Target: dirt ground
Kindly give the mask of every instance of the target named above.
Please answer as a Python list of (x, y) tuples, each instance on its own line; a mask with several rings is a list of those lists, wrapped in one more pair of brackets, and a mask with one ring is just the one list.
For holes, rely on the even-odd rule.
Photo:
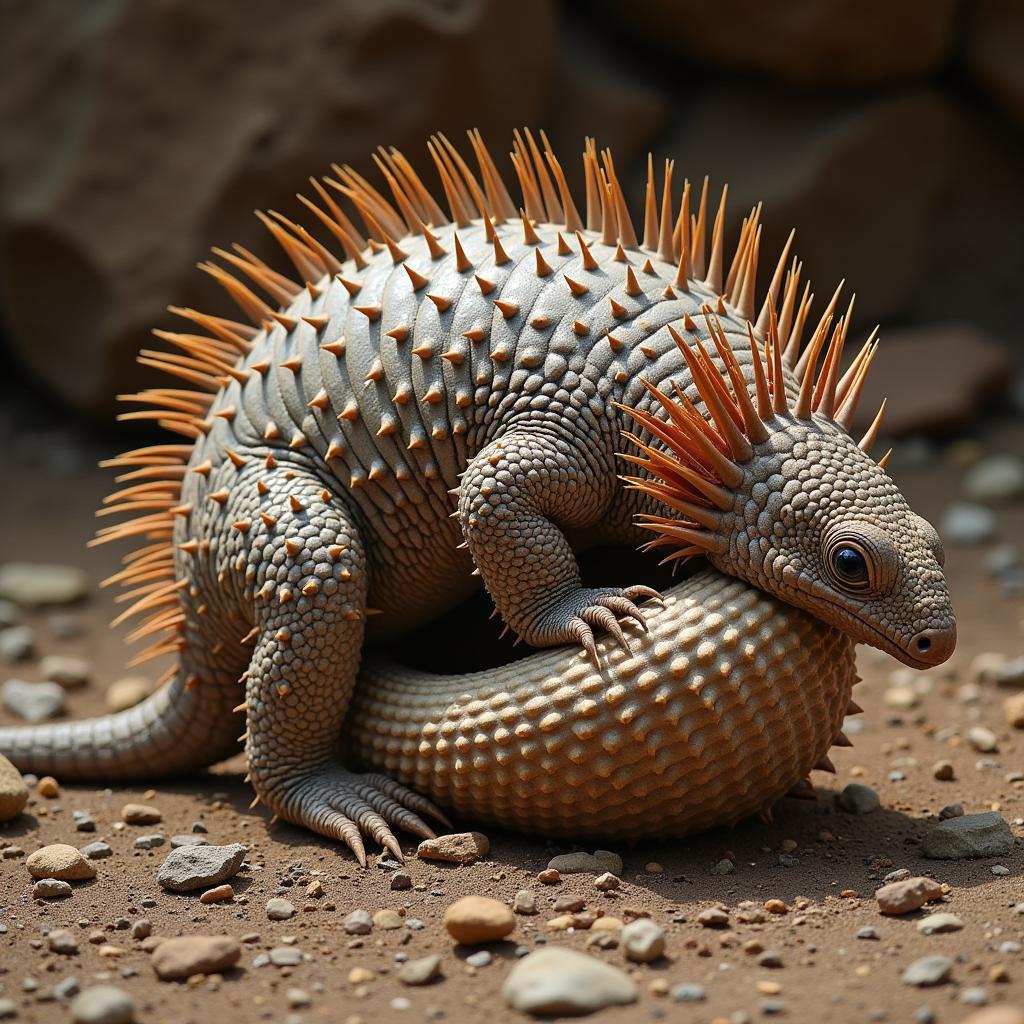
[[(104, 789), (63, 780), (57, 800), (33, 796), (25, 815), (0, 827), (0, 847), (18, 845), (28, 854), (43, 843), (108, 841), (114, 856), (96, 863), (100, 875), (63, 901), (34, 902), (23, 858), (0, 859), (0, 995), (16, 1002), (18, 1021), (69, 1020), (69, 1013), (50, 990), (71, 974), (85, 987), (105, 979), (133, 995), (139, 1022), (280, 1021), (351, 1022), (516, 1020), (500, 994), (518, 945), (537, 949), (539, 939), (565, 944), (628, 970), (641, 989), (637, 1005), (598, 1013), (602, 1021), (759, 1019), (773, 1010), (791, 1021), (961, 1021), (974, 1011), (961, 1000), (965, 990), (982, 989), (990, 1004), (1024, 1005), (1024, 953), (999, 949), (1006, 942), (1024, 942), (1024, 916), (1013, 907), (1024, 899), (1024, 784), (1007, 779), (1024, 770), (1024, 733), (1005, 726), (1001, 704), (1008, 692), (985, 684), (972, 694), (971, 662), (980, 652), (1024, 653), (1024, 607), (984, 574), (981, 549), (950, 549), (947, 565), (960, 622), (960, 648), (950, 664), (915, 678), (920, 703), (908, 712), (895, 711), (882, 700), (897, 663), (862, 647), (857, 701), (864, 707), (852, 748), (833, 751), (837, 777), (817, 772), (818, 802), (783, 801), (771, 826), (755, 822), (683, 840), (616, 848), (626, 863), (620, 891), (599, 893), (588, 875), (574, 875), (549, 888), (535, 877), (564, 846), (490, 830), (491, 860), (464, 868), (417, 861), (414, 842), (405, 837), (412, 891), (390, 891), (391, 870), (374, 862), (364, 871), (337, 845), (247, 809), (251, 795), (237, 759), (201, 777), (148, 789), (145, 784)], [(90, 464), (117, 443), (34, 429), (7, 438), (0, 456), (5, 493), (0, 558), (81, 565), (96, 581), (114, 568), (121, 551), (84, 548), (94, 526), (92, 512), (111, 479)], [(212, 843), (244, 842), (249, 848), (248, 864), (234, 880), (236, 899), (225, 905), (202, 906), (197, 895), (162, 892), (155, 875), (169, 847), (140, 852), (132, 844), (141, 833), (186, 833), (201, 820)], [(26, 615), (42, 653), (74, 653), (93, 664), (96, 682), (68, 697), (72, 716), (100, 712), (107, 684), (128, 674), (120, 634), (107, 628), (113, 595), (101, 591), (73, 612), (85, 626), (79, 639), (55, 640), (46, 613)], [(667, 956), (652, 965), (628, 965), (620, 949), (587, 948), (588, 933), (546, 931), (554, 898), (569, 893), (585, 897), (589, 907), (622, 918), (646, 913), (667, 930)], [(155, 935), (226, 934), (246, 938), (239, 967), (192, 985), (160, 982), (126, 924), (148, 917)], [(448, 938), (440, 920), (447, 905), (466, 893), (488, 894), (509, 902), (524, 887), (537, 892), (540, 914), (519, 917), (511, 940), (493, 948), (494, 962), (474, 968)], [(929, 861), (918, 848), (943, 806), (955, 802), (969, 812), (999, 809), (1019, 838), (1014, 852), (1001, 860)], [(925, 937), (914, 925), (928, 910), (900, 918), (882, 917), (872, 896), (886, 874), (901, 867), (949, 885), (946, 908), (964, 920), (962, 931)], [(893, 470), (916, 510), (935, 520), (958, 492), (959, 470), (942, 456), (936, 466)], [(341, 925), (351, 910), (389, 907), (421, 920), (426, 927), (347, 936)], [(899, 980), (908, 963), (932, 953), (954, 958), (953, 982), (929, 989), (912, 989)], [(396, 954), (422, 955), (441, 953), (443, 978), (427, 987), (406, 988), (396, 979)], [(876, 788), (883, 806), (863, 818), (837, 811), (834, 795), (851, 780)], [(128, 801), (150, 801), (163, 811), (162, 826), (120, 826), (120, 808)], [(993, 424), (980, 439), (988, 450), (1024, 450), (1024, 427)], [(783, 899), (789, 912), (750, 925), (736, 920), (739, 903)], [(294, 943), (305, 955), (297, 967), (256, 966), (253, 960), (273, 947)], [(44, 932), (59, 926), (79, 936), (78, 956), (47, 953)], [(680, 1005), (658, 990), (660, 982), (702, 984), (707, 1000)], [(976, 722), (998, 734), (998, 753), (980, 755), (961, 737)], [(1001, 539), (1017, 540), (1024, 525), (1024, 507), (999, 509)], [(300, 911), (289, 921), (268, 921), (264, 903), (283, 892)], [(721, 931), (700, 927), (696, 915), (714, 904), (730, 910), (731, 925)], [(782, 968), (762, 967), (744, 945), (752, 940), (781, 954)], [(70, 812), (89, 809), (98, 823), (94, 835), (75, 832)], [(931, 766), (942, 758), (954, 763), (954, 781), (936, 781)], [(39, 678), (34, 662), (3, 668), (5, 677)], [(725, 855), (735, 860), (735, 875), (721, 876), (711, 870)], [(306, 881), (320, 880), (324, 896), (306, 896)], [(367, 968), (374, 978), (353, 984), (351, 969)], [(875, 941), (856, 937), (866, 925), (877, 930)], [(87, 941), (93, 930), (104, 932), (103, 945)]]

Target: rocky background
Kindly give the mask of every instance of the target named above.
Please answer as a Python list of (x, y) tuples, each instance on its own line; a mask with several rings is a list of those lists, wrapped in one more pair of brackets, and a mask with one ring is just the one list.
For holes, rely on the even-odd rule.
[[(0, 319), (11, 362), (46, 394), (77, 413), (109, 416), (113, 395), (147, 380), (132, 358), (156, 324), (167, 326), (169, 302), (225, 309), (225, 300), (194, 266), (213, 245), (234, 241), (270, 253), (253, 207), (299, 214), (294, 194), (336, 160), (373, 173), (368, 154), (379, 144), (397, 144), (433, 180), (424, 142), (438, 128), (457, 138), (476, 125), (499, 155), (517, 125), (543, 126), (579, 179), (575, 153), (588, 133), (612, 148), (636, 199), (640, 199), (647, 152), (677, 160), (677, 173), (729, 183), (733, 223), (759, 198), (767, 207), (765, 253), (776, 251), (791, 226), (820, 293), (844, 276), (858, 296), (859, 325), (885, 327), (878, 387), (917, 378), (914, 407), (890, 425), (894, 433), (954, 428), (971, 417), (970, 403), (1010, 380), (1005, 354), (1024, 338), (1015, 298), (1024, 267), (1024, 151), (1024, 6), (1012, 0), (799, 0), (780, 5), (688, 0), (605, 0), (559, 4), (543, 0), (319, 0), (209, 4), (200, 0), (6, 0), (0, 7), (0, 132)], [(903, 328), (918, 329), (903, 348)]]

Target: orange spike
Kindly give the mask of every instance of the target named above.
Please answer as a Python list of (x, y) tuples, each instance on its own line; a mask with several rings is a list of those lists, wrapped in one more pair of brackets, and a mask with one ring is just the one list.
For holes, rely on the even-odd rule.
[(717, 294), (721, 293), (723, 284), (724, 238), (724, 226), (728, 187), (727, 183), (723, 189), (712, 232), (711, 253), (705, 282), (711, 290)]

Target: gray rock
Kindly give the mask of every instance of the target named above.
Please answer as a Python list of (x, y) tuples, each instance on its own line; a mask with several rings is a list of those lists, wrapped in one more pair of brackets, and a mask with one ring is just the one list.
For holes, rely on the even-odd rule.
[(47, 946), (49, 950), (60, 955), (72, 956), (78, 953), (79, 949), (77, 941), (72, 933), (64, 929), (55, 929), (47, 934)]
[(28, 660), (33, 656), (35, 644), (33, 632), (28, 626), (13, 626), (0, 630), (0, 660), (11, 663)]
[(58, 684), (50, 682), (29, 683), (18, 679), (8, 679), (0, 689), (0, 699), (11, 713), (27, 722), (40, 722), (64, 712), (65, 692)]
[(918, 922), (916, 928), (925, 935), (946, 932), (957, 931), (963, 928), (963, 922), (957, 915), (947, 912), (939, 912), (928, 915)]
[(986, 812), (978, 814), (964, 815), (942, 821), (926, 835), (922, 847), (922, 854), (927, 858), (952, 860), (1000, 856), (1009, 853), (1014, 845), (1013, 834), (1007, 822), (997, 812)]
[(88, 810), (81, 809), (71, 811), (76, 831), (87, 833), (91, 833), (96, 831), (96, 822)]
[(550, 860), (547, 866), (548, 870), (556, 870), (563, 875), (578, 873), (585, 873), (602, 874), (604, 869), (593, 855), (582, 851), (557, 855)]
[(346, 918), (343, 924), (343, 928), (346, 933), (354, 935), (362, 935), (371, 934), (373, 925), (371, 916), (366, 910), (358, 909), (351, 912)]
[(202, 846), (210, 845), (208, 840), (202, 836), (193, 834), (176, 834), (171, 837), (170, 842), (172, 849), (176, 849), (181, 847)]
[(11, 627), (19, 624), (20, 615), (17, 606), (12, 602), (8, 600), (0, 600), (0, 629)]
[(73, 892), (71, 885), (66, 881), (49, 878), (44, 878), (35, 882), (32, 889), (33, 898), (42, 899), (66, 898), (71, 896)]
[(995, 454), (982, 459), (971, 467), (965, 476), (963, 486), (965, 496), (970, 500), (983, 503), (1007, 500), (1024, 494), (1024, 461), (1012, 454)]
[(18, 1009), (17, 1005), (13, 1000), (5, 998), (0, 998), (0, 1019), (10, 1019), (17, 1016)]
[(578, 952), (562, 947), (553, 946), (533, 952), (516, 963), (509, 974), (503, 988), (503, 994), (507, 1003), (515, 1009), (537, 1015), (552, 1014), (578, 1015), (594, 1012), (608, 1006), (632, 1004), (637, 1000), (637, 989), (632, 980), (621, 970)]
[(137, 849), (141, 849), (146, 850), (156, 848), (165, 845), (166, 841), (166, 837), (160, 833), (141, 836), (136, 838), (133, 845)]
[(85, 990), (75, 997), (70, 1007), (71, 1016), (75, 1024), (130, 1024), (134, 1016), (134, 1002), (128, 994), (113, 986), (107, 985), (99, 985)]
[(268, 919), (275, 921), (281, 921), (288, 920), (294, 916), (296, 912), (296, 908), (289, 900), (279, 897), (274, 897), (267, 901), (266, 906), (266, 912)]
[(81, 991), (80, 981), (73, 976), (69, 976), (62, 979), (53, 986), (53, 992), (54, 996), (58, 1001), (65, 1002), (69, 1001)]
[(843, 810), (851, 814), (862, 815), (870, 813), (878, 809), (880, 802), (878, 794), (869, 786), (858, 783), (849, 783), (841, 792), (837, 798), (837, 805)]
[(929, 987), (941, 985), (950, 979), (954, 963), (949, 958), (935, 955), (919, 959), (908, 966), (903, 973), (901, 979), (904, 984), (916, 987)]
[(271, 964), (282, 967), (287, 966), (296, 966), (302, 963), (302, 954), (300, 949), (294, 946), (280, 946), (270, 949), (268, 956)]
[(989, 729), (983, 726), (978, 725), (970, 728), (967, 733), (967, 739), (971, 746), (977, 751), (983, 753), (998, 752), (998, 741), (996, 735)]
[(994, 537), (996, 526), (996, 517), (990, 509), (980, 505), (964, 502), (960, 502), (949, 506), (941, 520), (940, 533), (943, 539), (953, 545), (971, 546), (983, 544)]
[(13, 562), (0, 566), (0, 598), (12, 601), (19, 606), (31, 607), (71, 603), (83, 599), (89, 592), (89, 581), (86, 573), (75, 567), (58, 565)]
[(61, 655), (49, 655), (41, 659), (39, 666), (39, 672), (42, 678), (48, 681), (56, 683), (66, 690), (75, 690), (80, 689), (88, 685), (92, 678), (92, 669), (88, 662), (80, 658)]
[(408, 986), (417, 986), (427, 984), (439, 977), (441, 957), (435, 954), (407, 961), (402, 965), (397, 974), (399, 981)]
[(665, 948), (665, 934), (663, 929), (652, 920), (645, 918), (639, 918), (626, 924), (621, 931), (621, 942), (625, 956), (632, 961), (640, 963), (647, 963), (657, 960), (663, 955)]
[(113, 851), (109, 844), (103, 841), (96, 841), (81, 848), (81, 852), (88, 860), (95, 860), (104, 859), (112, 856)]
[(972, 1006), (985, 1006), (989, 1002), (987, 993), (984, 989), (977, 987), (970, 987), (962, 990), (959, 994), (958, 998), (961, 1003)]
[(183, 846), (172, 850), (160, 867), (157, 880), (161, 886), (172, 891), (185, 892), (213, 886), (229, 880), (236, 874), (244, 860), (247, 848), (239, 843), (223, 846)]
[(480, 950), (467, 956), (465, 962), (469, 965), (476, 968), (482, 968), (488, 966), (493, 960), (493, 954), (488, 950)]
[(673, 1000), (680, 1003), (686, 1003), (703, 1002), (706, 998), (706, 990), (704, 986), (696, 983), (682, 983), (673, 987), (670, 993)]

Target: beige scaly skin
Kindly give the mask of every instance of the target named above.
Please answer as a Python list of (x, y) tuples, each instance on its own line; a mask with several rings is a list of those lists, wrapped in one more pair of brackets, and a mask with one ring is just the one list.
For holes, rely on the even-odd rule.
[[(267, 221), (307, 285), (303, 287), (242, 251), (219, 254), (264, 291), (277, 310), (219, 267), (209, 266), (257, 327), (180, 310), (206, 334), (160, 334), (185, 355), (143, 354), (195, 388), (146, 391), (146, 413), (189, 441), (130, 453), (117, 460), (125, 486), (106, 510), (140, 515), (101, 532), (100, 541), (141, 536), (144, 545), (117, 576), (146, 617), (134, 636), (158, 635), (152, 654), (177, 651), (179, 664), (164, 688), (139, 707), (107, 719), (0, 731), (0, 748), (22, 769), (103, 778), (170, 775), (196, 769), (232, 754), (242, 711), (250, 776), (258, 798), (277, 815), (348, 843), (363, 862), (365, 836), (401, 855), (392, 827), (432, 835), (423, 817), (445, 818), (419, 792), (460, 813), (554, 834), (634, 837), (687, 831), (762, 811), (821, 766), (850, 706), (854, 642), (873, 643), (915, 668), (941, 663), (956, 639), (935, 531), (910, 511), (893, 481), (846, 433), (875, 347), (869, 341), (844, 377), (838, 370), (850, 312), (834, 321), (835, 298), (799, 355), (810, 298), (800, 294), (800, 266), (784, 252), (754, 324), (759, 210), (751, 212), (727, 275), (722, 244), (723, 204), (709, 232), (704, 195), (691, 218), (688, 184), (677, 219), (668, 167), (659, 216), (650, 182), (643, 246), (637, 243), (610, 160), (587, 148), (588, 211), (584, 229), (555, 160), (525, 140), (515, 146), (527, 220), (520, 219), (478, 138), (479, 181), (445, 140), (432, 141), (454, 228), (398, 153), (381, 157), (398, 209), (347, 167), (329, 185), (355, 205), (372, 236), (369, 244), (318, 182), (315, 214), (344, 250), (345, 262), (284, 218)], [(358, 667), (364, 639), (388, 640), (454, 606), (472, 591), (474, 567), (509, 627), (533, 646), (572, 645), (476, 676), (433, 678), (391, 666)], [(583, 589), (566, 530), (625, 544), (651, 538), (673, 558), (706, 556), (712, 567), (668, 592), (662, 608), (639, 608), (647, 587)]]

